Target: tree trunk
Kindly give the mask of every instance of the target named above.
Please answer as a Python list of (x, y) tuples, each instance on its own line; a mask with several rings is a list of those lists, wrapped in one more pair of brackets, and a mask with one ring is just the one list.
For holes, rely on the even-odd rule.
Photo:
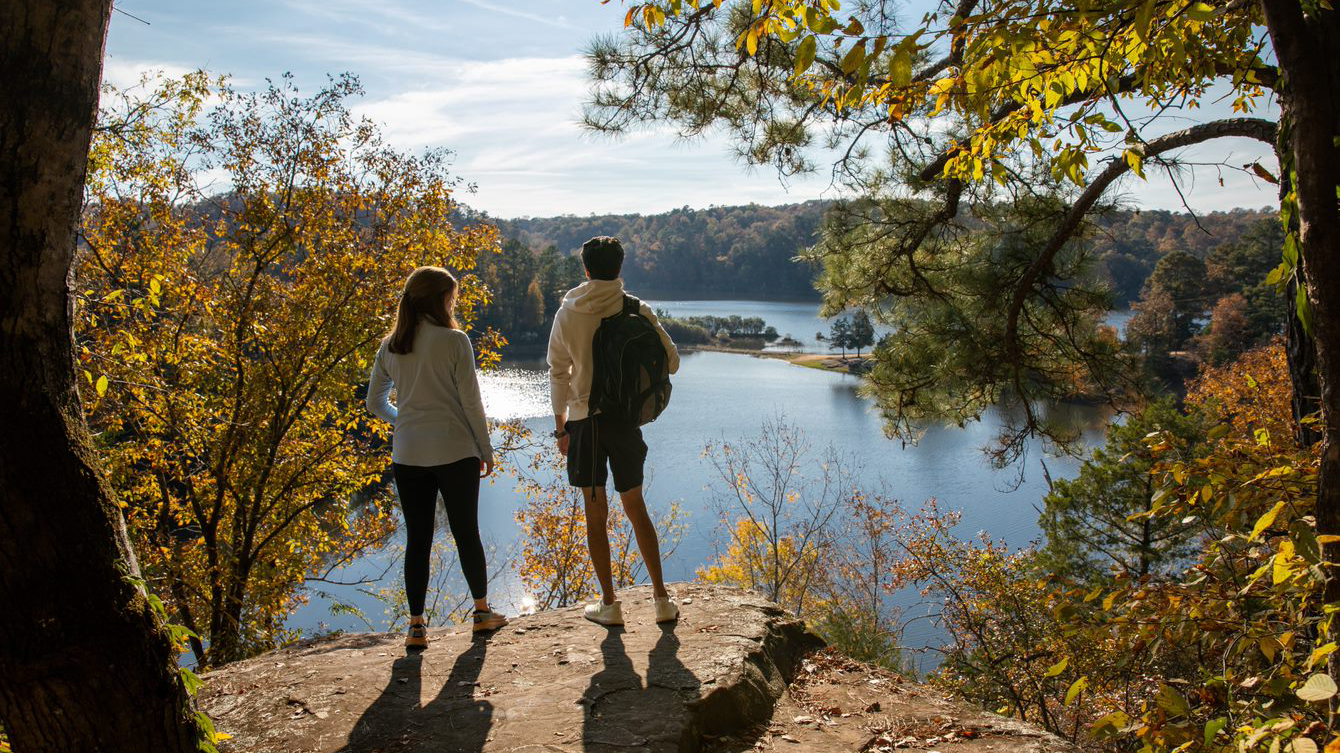
[[(1289, 152), (1294, 170), (1301, 257), (1307, 296), (1310, 304), (1323, 430), (1316, 514), (1318, 534), (1340, 535), (1340, 209), (1337, 205), (1336, 183), (1340, 178), (1340, 149), (1334, 139), (1340, 135), (1340, 58), (1334, 51), (1340, 48), (1340, 14), (1319, 7), (1312, 16), (1305, 16), (1298, 0), (1263, 0), (1266, 20), (1283, 75), (1282, 110), (1290, 126)], [(1326, 602), (1340, 602), (1340, 574), (1332, 568), (1327, 574)], [(1332, 543), (1324, 546), (1325, 560), (1332, 562), (1340, 561), (1340, 544)], [(1333, 675), (1340, 671), (1340, 657), (1331, 656), (1330, 669)]]
[(111, 7), (111, 0), (6, 0), (0, 7), (0, 237), (0, 367), (0, 567), (0, 712), (15, 752), (195, 751), (199, 734), (174, 665), (174, 652), (143, 592), (125, 577), (139, 574), (118, 507), (99, 470), (75, 387), (69, 275), (99, 83), (102, 48)]

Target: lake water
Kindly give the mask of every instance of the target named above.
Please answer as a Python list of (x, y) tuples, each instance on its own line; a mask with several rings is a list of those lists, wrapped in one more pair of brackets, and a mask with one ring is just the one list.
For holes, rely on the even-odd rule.
[[(993, 440), (1001, 418), (989, 412), (982, 422), (963, 428), (932, 427), (917, 445), (909, 446), (887, 439), (869, 401), (858, 394), (856, 377), (795, 366), (780, 360), (714, 352), (684, 353), (670, 406), (659, 420), (643, 428), (649, 446), (647, 499), (653, 508), (662, 510), (675, 501), (688, 513), (686, 532), (664, 567), (668, 581), (692, 579), (695, 569), (711, 559), (721, 526), (708, 488), (716, 475), (709, 459), (703, 456), (704, 445), (713, 440), (736, 440), (757, 434), (764, 419), (781, 415), (803, 428), (817, 455), (827, 443), (855, 460), (866, 488), (882, 485), (911, 510), (933, 496), (943, 508), (962, 511), (959, 533), (968, 537), (982, 530), (1019, 548), (1037, 537), (1036, 508), (1046, 490), (1042, 463), (1054, 478), (1072, 477), (1079, 464), (1073, 458), (1045, 456), (1035, 444), (1019, 467), (993, 472), (982, 450)], [(553, 428), (543, 363), (512, 361), (499, 372), (482, 377), (485, 407), (492, 419), (521, 420), (540, 434)], [(697, 302), (656, 303), (671, 312), (760, 316), (786, 334), (814, 336), (816, 305), (713, 300), (710, 305)], [(498, 563), (519, 543), (513, 515), (521, 502), (511, 478), (500, 474), (480, 494), (480, 525), (487, 543), (494, 545)], [(288, 626), (310, 632), (323, 629), (366, 630), (366, 625), (352, 616), (331, 614), (331, 598), (317, 596), (291, 616)], [(350, 580), (389, 571), (384, 585), (398, 585), (400, 573), (391, 553), (374, 553), (331, 577)], [(376, 626), (385, 606), (359, 588), (318, 584), (313, 587), (361, 608)], [(1096, 408), (1063, 405), (1054, 409), (1085, 428), (1089, 440), (1100, 440), (1106, 416)], [(504, 572), (493, 582), (492, 598), (514, 614), (524, 598), (512, 573)], [(904, 635), (905, 645), (922, 646), (935, 643), (937, 634), (929, 620), (919, 620)]]
[[(831, 351), (829, 344), (815, 337), (821, 332), (826, 339), (831, 331), (832, 319), (821, 319), (818, 315), (818, 304), (806, 302), (764, 302), (737, 300), (661, 300), (647, 299), (646, 301), (653, 309), (662, 310), (677, 318), (697, 316), (721, 316), (762, 317), (768, 325), (774, 326), (779, 335), (797, 340), (801, 345), (784, 345), (779, 341), (767, 345), (764, 350), (824, 353)], [(1117, 310), (1108, 313), (1107, 323), (1123, 334), (1133, 312), (1127, 310)], [(876, 338), (887, 332), (887, 328), (876, 326)]]

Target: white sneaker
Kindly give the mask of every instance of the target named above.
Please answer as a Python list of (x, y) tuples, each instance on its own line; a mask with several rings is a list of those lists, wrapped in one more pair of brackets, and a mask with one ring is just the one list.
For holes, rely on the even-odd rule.
[(655, 611), (655, 621), (658, 623), (673, 621), (679, 619), (679, 609), (676, 603), (672, 601), (667, 597), (657, 597), (653, 599)]
[(597, 603), (587, 604), (584, 609), (585, 618), (599, 624), (610, 626), (620, 626), (624, 624), (621, 609), (621, 601), (616, 601), (611, 604)]

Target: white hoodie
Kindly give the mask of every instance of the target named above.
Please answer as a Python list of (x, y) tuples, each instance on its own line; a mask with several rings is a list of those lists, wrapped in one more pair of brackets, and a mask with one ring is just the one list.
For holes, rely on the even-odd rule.
[[(624, 289), (622, 280), (589, 280), (567, 292), (555, 317), (548, 348), (552, 408), (556, 416), (567, 414), (567, 420), (576, 421), (587, 417), (593, 365), (592, 352), (593, 337), (602, 319), (618, 312), (623, 305)], [(675, 373), (679, 365), (679, 356), (676, 347), (647, 304), (641, 302), (640, 313), (655, 326), (667, 350), (667, 363), (670, 373)]]

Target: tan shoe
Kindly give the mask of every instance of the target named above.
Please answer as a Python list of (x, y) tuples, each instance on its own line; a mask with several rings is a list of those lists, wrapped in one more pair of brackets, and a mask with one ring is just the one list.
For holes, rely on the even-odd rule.
[(410, 624), (405, 644), (406, 649), (425, 649), (427, 646), (427, 627), (425, 623), (420, 622)]
[(508, 624), (508, 619), (503, 615), (490, 609), (482, 612), (477, 610), (473, 613), (473, 631), (477, 633), (496, 630)]

